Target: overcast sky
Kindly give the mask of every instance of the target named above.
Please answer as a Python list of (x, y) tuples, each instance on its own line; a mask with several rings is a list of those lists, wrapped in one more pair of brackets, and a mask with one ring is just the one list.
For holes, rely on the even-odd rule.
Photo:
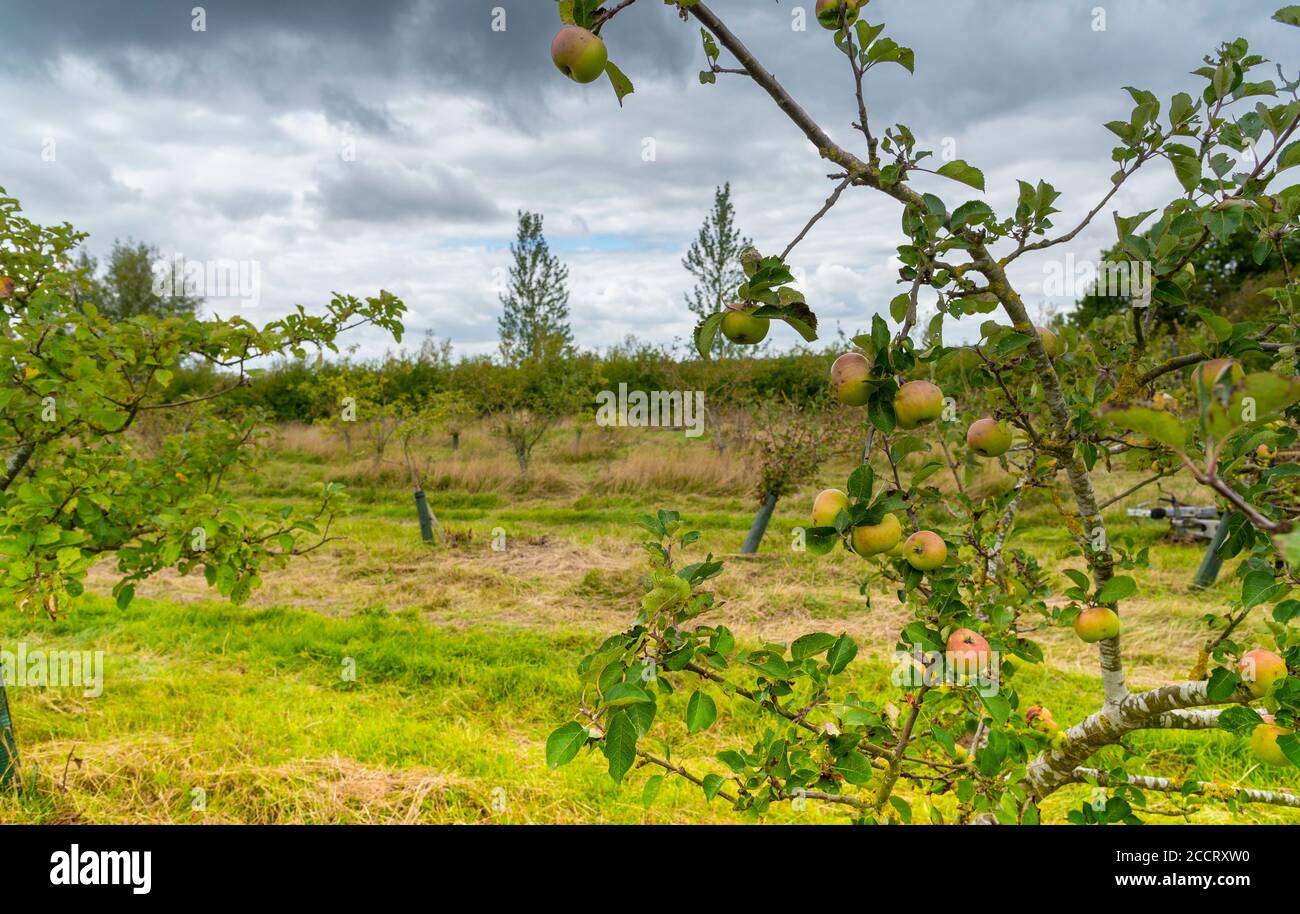
[[(364, 295), (385, 287), (408, 302), (408, 343), (429, 331), (467, 353), (494, 351), (501, 289), (518, 208), (543, 212), (548, 240), (570, 267), (571, 317), (579, 344), (601, 348), (630, 334), (662, 344), (685, 338), (694, 323), (681, 298), (691, 282), (680, 263), (721, 182), (731, 182), (741, 227), (765, 253), (780, 252), (832, 188), (813, 149), (755, 85), (735, 76), (702, 87), (699, 29), (657, 0), (639, 0), (604, 29), (611, 56), (637, 85), (621, 110), (608, 83), (572, 84), (553, 69), (548, 48), (559, 21), (552, 0), (209, 0), (198, 32), (191, 2), (0, 0), (0, 111), (0, 184), (40, 221), (68, 221), (90, 233), (89, 249), (102, 256), (116, 237), (149, 241), (170, 257), (241, 262), (260, 278), (257, 303), (211, 298), (207, 310), (267, 319), (298, 303), (312, 308), (335, 290)], [(873, 0), (865, 17), (917, 52), (915, 77), (896, 66), (872, 71), (867, 96), (875, 126), (906, 122), (927, 148), (949, 148), (986, 172), (988, 202), (1001, 211), (1013, 204), (1017, 178), (1050, 180), (1062, 192), (1060, 225), (1072, 224), (1107, 190), (1113, 136), (1099, 125), (1131, 110), (1124, 85), (1150, 89), (1163, 98), (1204, 84), (1188, 74), (1222, 40), (1244, 36), (1257, 51), (1294, 69), (1300, 62), (1295, 31), (1268, 21), (1281, 0)], [(796, 250), (792, 264), (827, 331), (864, 328), (897, 291), (889, 259), (901, 237), (897, 204), (862, 189), (848, 195)], [(839, 142), (853, 144), (854, 105), (846, 61), (816, 22), (798, 32), (796, 10), (814, 0), (709, 0), (711, 6)], [(1169, 166), (1157, 162), (1113, 203), (1125, 215), (1160, 204), (1175, 188)], [(1054, 258), (1091, 258), (1115, 236), (1108, 213)], [(1015, 276), (1032, 307), (1061, 306), (1043, 297), (1044, 261), (1025, 257)], [(978, 193), (938, 177), (921, 187), (941, 193), (954, 206)], [(381, 337), (361, 334), (365, 353), (382, 352)], [(795, 341), (783, 327), (777, 345)]]

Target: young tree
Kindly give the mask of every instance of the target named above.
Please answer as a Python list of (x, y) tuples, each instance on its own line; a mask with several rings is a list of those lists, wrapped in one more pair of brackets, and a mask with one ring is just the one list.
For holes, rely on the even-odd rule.
[[(1190, 782), (1132, 770), (1143, 758), (1116, 750), (1143, 731), (1227, 731), (1240, 737), (1270, 767), (1300, 765), (1300, 602), (1287, 596), (1300, 582), (1300, 501), (1282, 484), (1294, 465), (1261, 473), (1246, 459), (1260, 447), (1289, 449), (1300, 439), (1300, 389), (1295, 352), (1300, 340), (1300, 285), (1288, 266), (1267, 297), (1274, 305), (1266, 319), (1239, 323), (1203, 308), (1194, 347), (1171, 359), (1160, 352), (1155, 306), (1133, 293), (1125, 310), (1079, 331), (1035, 328), (1007, 267), (1072, 240), (1150, 163), (1168, 162), (1183, 191), (1159, 210), (1113, 217), (1122, 250), (1149, 269), (1154, 303), (1185, 299), (1191, 258), (1211, 239), (1225, 240), (1243, 225), (1279, 253), (1300, 228), (1300, 187), (1278, 179), (1300, 161), (1300, 80), (1268, 78), (1243, 38), (1220, 45), (1196, 70), (1196, 88), (1163, 101), (1138, 87), (1127, 89), (1135, 107), (1106, 126), (1118, 137), (1110, 186), (1076, 226), (1055, 228), (1058, 192), (1045, 181), (1021, 181), (1014, 209), (1001, 215), (980, 198), (950, 202), (913, 184), (940, 189), (939, 177), (983, 193), (984, 173), (963, 159), (937, 165), (903, 124), (881, 132), (870, 122), (865, 77), (886, 64), (912, 69), (915, 55), (844, 3), (827, 52), (843, 54), (857, 113), (853, 145), (836, 143), (704, 1), (676, 0), (675, 11), (703, 27), (707, 84), (737, 70), (769, 97), (834, 169), (835, 188), (782, 254), (749, 266), (738, 296), (757, 316), (785, 321), (806, 337), (816, 321), (791, 286), (786, 258), (847, 189), (877, 192), (902, 207), (901, 291), (889, 305), (896, 333), (879, 317), (853, 342), (862, 356), (833, 376), (839, 399), (864, 410), (871, 429), (866, 464), (851, 475), (833, 524), (807, 531), (810, 551), (824, 551), (903, 511), (914, 526), (899, 555), (883, 549), (867, 561), (871, 577), (905, 602), (911, 616), (901, 633), (894, 683), (903, 694), (892, 708), (848, 694), (838, 679), (859, 651), (851, 637), (822, 632), (746, 650), (725, 627), (702, 619), (716, 599), (706, 583), (723, 570), (711, 557), (682, 566), (679, 553), (698, 538), (673, 511), (643, 518), (651, 567), (636, 621), (583, 660), (581, 708), (547, 740), (548, 764), (566, 764), (585, 746), (603, 752), (615, 782), (641, 762), (692, 782), (738, 809), (762, 812), (775, 802), (814, 800), (837, 805), (862, 822), (911, 821), (915, 806), (896, 790), (904, 782), (926, 796), (932, 821), (1037, 823), (1042, 801), (1068, 785), (1090, 785), (1092, 798), (1069, 813), (1071, 823), (1135, 823), (1148, 794), (1300, 807), (1295, 791)], [(1108, 532), (1093, 477), (1116, 462), (1138, 460), (1186, 473), (1223, 503), (1228, 532), (1223, 555), (1240, 557), (1241, 594), (1227, 608), (1206, 606), (1210, 629), (1186, 679), (1147, 689), (1130, 684), (1121, 643), (1123, 603), (1140, 590), (1147, 552)], [(1024, 700), (1015, 683), (1017, 666), (1043, 660), (1031, 632), (1052, 625), (1071, 626), (1083, 641), (1097, 645), (1100, 693), (1096, 710), (1066, 727)], [(658, 696), (690, 688), (685, 721), (691, 733), (710, 727), (718, 717), (714, 695), (753, 702), (772, 722), (757, 742), (717, 754), (724, 773), (692, 771), (650, 749)], [(927, 458), (926, 428), (939, 421), (970, 422), (962, 461), (999, 460), (1020, 480), (1012, 490), (981, 497), (959, 488), (955, 495), (925, 484), (946, 462)], [(1057, 583), (1033, 556), (1011, 544), (1008, 532), (1026, 486), (1050, 491), (1078, 563)], [(992, 392), (996, 405), (957, 402), (926, 378), (963, 350), (980, 361), (975, 387)], [(943, 345), (944, 321), (1001, 309), (1008, 323), (986, 321), (977, 347)], [(922, 287), (939, 303), (921, 349), (912, 341)], [(599, 13), (577, 4), (560, 12), (579, 26), (605, 25), (630, 3)], [(722, 318), (715, 313), (697, 329), (697, 348), (707, 355)], [(1156, 389), (1191, 369), (1174, 406)], [(1294, 5), (1274, 15), (1285, 26), (1300, 26)], [(1251, 621), (1271, 605), (1271, 620)], [(719, 65), (724, 49), (736, 65)]]
[(141, 242), (115, 240), (102, 277), (98, 273), (97, 262), (82, 251), (77, 267), (86, 271), (86, 291), (104, 316), (117, 320), (143, 315), (162, 317), (173, 315), (193, 314), (202, 302), (201, 298), (191, 295), (175, 281), (160, 283), (154, 267), (163, 260), (157, 247)]
[(498, 322), (501, 354), (506, 363), (512, 365), (544, 359), (552, 353), (562, 353), (572, 346), (572, 333), (569, 325), (567, 280), (569, 271), (551, 251), (543, 233), (543, 216), (520, 210), (516, 242), (510, 246), (512, 257), (507, 291), (500, 296), (504, 311)]
[[(225, 486), (235, 468), (254, 473), (260, 449), (252, 446), (261, 435), (258, 414), (222, 409), (224, 398), (246, 382), (249, 362), (278, 354), (304, 356), (309, 349), (336, 351), (336, 337), (347, 327), (370, 322), (400, 338), (403, 303), (386, 292), (365, 300), (338, 295), (319, 316), (298, 307), (285, 317), (258, 327), (240, 318), (204, 320), (189, 313), (138, 313), (126, 322), (108, 317), (93, 300), (77, 294), (82, 280), (74, 273), (74, 249), (86, 237), (66, 225), (45, 228), (21, 216), (18, 202), (0, 192), (0, 367), (8, 382), (0, 390), (0, 590), (0, 603), (22, 612), (56, 618), (70, 610), (92, 563), (111, 555), (120, 578), (112, 591), (120, 608), (131, 603), (137, 583), (169, 567), (184, 573), (199, 569), (221, 595), (240, 602), (261, 582), (261, 571), (325, 543), (342, 495), (339, 485), (323, 486), (315, 507), (272, 510), (237, 501)], [(220, 367), (229, 379), (225, 387), (200, 396), (176, 397), (169, 392), (177, 364), (192, 360)], [(149, 418), (183, 415), (186, 419), (150, 443), (134, 431)], [(0, 778), (17, 766), (13, 754), (0, 754)]]
[[(720, 311), (730, 303), (738, 286), (744, 279), (740, 258), (741, 252), (752, 245), (752, 241), (742, 236), (735, 223), (735, 213), (731, 198), (730, 183), (715, 188), (713, 208), (705, 220), (682, 262), (683, 266), (695, 279), (695, 287), (684, 296), (688, 307), (700, 320)], [(742, 349), (720, 335), (714, 342), (714, 355), (734, 356)]]

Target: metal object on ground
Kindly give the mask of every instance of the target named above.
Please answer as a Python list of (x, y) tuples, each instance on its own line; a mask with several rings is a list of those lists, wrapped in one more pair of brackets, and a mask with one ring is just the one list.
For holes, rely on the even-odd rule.
[(1188, 539), (1213, 539), (1219, 526), (1219, 509), (1214, 506), (1197, 506), (1181, 505), (1174, 496), (1160, 499), (1170, 504), (1162, 507), (1151, 502), (1140, 503), (1137, 507), (1127, 509), (1126, 516), (1133, 517), (1169, 520), (1172, 531), (1176, 537)]
[(1211, 586), (1215, 583), (1222, 564), (1222, 559), (1217, 553), (1226, 538), (1228, 525), (1224, 521), (1217, 524), (1216, 529), (1193, 580), (1193, 586), (1200, 588), (1206, 588)]

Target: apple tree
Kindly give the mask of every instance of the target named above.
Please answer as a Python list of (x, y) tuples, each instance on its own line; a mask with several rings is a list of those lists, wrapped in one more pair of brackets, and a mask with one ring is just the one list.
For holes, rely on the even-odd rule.
[[(835, 393), (861, 411), (867, 453), (842, 490), (818, 501), (835, 509), (807, 534), (814, 552), (861, 541), (869, 586), (893, 594), (911, 613), (898, 638), (891, 699), (864, 699), (844, 682), (859, 647), (848, 635), (823, 632), (745, 647), (726, 626), (709, 621), (721, 561), (683, 558), (698, 536), (672, 511), (644, 517), (649, 563), (645, 593), (628, 629), (606, 639), (578, 668), (583, 690), (577, 713), (547, 740), (548, 764), (563, 765), (584, 749), (601, 751), (616, 782), (637, 765), (660, 770), (645, 787), (649, 797), (667, 775), (682, 778), (740, 810), (762, 813), (774, 803), (816, 801), (842, 806), (857, 822), (911, 821), (918, 807), (933, 821), (1026, 823), (1039, 821), (1042, 801), (1067, 785), (1090, 784), (1092, 799), (1069, 813), (1072, 823), (1135, 822), (1151, 791), (1225, 802), (1300, 806), (1296, 791), (1180, 781), (1140, 770), (1141, 758), (1105, 750), (1142, 731), (1230, 731), (1290, 784), (1300, 760), (1300, 601), (1289, 595), (1300, 580), (1300, 506), (1286, 480), (1300, 472), (1292, 461), (1261, 468), (1251, 455), (1283, 452), (1297, 444), (1300, 283), (1289, 264), (1267, 319), (1237, 323), (1204, 307), (1174, 355), (1167, 354), (1176, 326), (1156, 315), (1186, 301), (1196, 251), (1246, 229), (1257, 257), (1281, 252), (1300, 226), (1300, 187), (1284, 180), (1300, 160), (1300, 80), (1272, 68), (1240, 38), (1218, 46), (1193, 70), (1193, 85), (1167, 99), (1129, 86), (1127, 111), (1105, 126), (1116, 138), (1110, 184), (1074, 225), (1058, 226), (1060, 193), (1044, 180), (1021, 179), (1014, 207), (1000, 213), (986, 200), (984, 171), (961, 158), (939, 163), (905, 124), (881, 126), (870, 119), (870, 74), (881, 67), (915, 68), (916, 54), (870, 20), (867, 0), (820, 0), (816, 7), (829, 55), (838, 55), (856, 114), (852, 143), (835, 142), (713, 10), (701, 0), (664, 0), (674, 14), (701, 27), (708, 85), (737, 77), (775, 104), (832, 170), (829, 198), (779, 255), (750, 259), (735, 299), (751, 318), (784, 321), (806, 339), (817, 331), (812, 309), (792, 285), (794, 250), (827, 211), (863, 191), (893, 200), (901, 220), (899, 291), (867, 333), (853, 340), (856, 355), (833, 376)], [(1240, 594), (1226, 607), (1205, 603), (1205, 644), (1185, 679), (1146, 689), (1131, 685), (1123, 645), (1124, 604), (1140, 592), (1150, 556), (1125, 537), (1109, 535), (1094, 477), (1116, 466), (1151, 468), (1151, 480), (1185, 473), (1220, 503), (1228, 532), (1220, 554), (1239, 558)], [(1108, 207), (1122, 186), (1169, 169), (1182, 191), (1158, 210), (1113, 215), (1127, 306), (1080, 330), (1036, 328), (1008, 268), (1071, 241)], [(1034, 631), (1067, 626), (1096, 649), (1100, 686), (1093, 712), (1061, 725), (1017, 690), (1016, 671), (1043, 658)], [(757, 740), (719, 753), (712, 771), (679, 764), (655, 720), (666, 695), (685, 690), (687, 732), (708, 730), (729, 703), (753, 703), (770, 721)], [(1073, 543), (1069, 568), (1050, 570), (1008, 536), (1024, 494), (1045, 492)], [(566, 27), (614, 33), (629, 0), (605, 8), (561, 2)], [(981, 495), (962, 485), (961, 467), (994, 459), (1016, 481), (1008, 488)], [(986, 314), (976, 345), (946, 344), (945, 324)], [(953, 397), (940, 385), (956, 363), (978, 397)], [(706, 355), (726, 315), (707, 316), (696, 330), (698, 349)], [(1300, 6), (1275, 14), (1281, 26), (1300, 26)], [(920, 296), (934, 303), (934, 317), (918, 327)], [(951, 472), (957, 492), (940, 493), (935, 481)], [(970, 429), (949, 441), (950, 423)]]
[[(72, 258), (84, 236), (69, 225), (41, 226), (22, 216), (18, 201), (0, 192), (0, 371), (6, 379), (0, 393), (0, 601), (19, 612), (56, 618), (70, 610), (92, 565), (109, 558), (119, 578), (112, 591), (119, 608), (131, 603), (137, 583), (166, 569), (200, 572), (221, 595), (239, 603), (259, 584), (262, 571), (326, 542), (343, 494), (339, 485), (325, 485), (312, 506), (263, 509), (235, 499), (226, 486), (234, 472), (256, 475), (258, 441), (265, 433), (257, 413), (223, 408), (223, 398), (248, 382), (263, 357), (335, 349), (338, 334), (362, 324), (374, 324), (400, 338), (403, 303), (386, 292), (364, 300), (337, 294), (320, 315), (301, 308), (259, 327), (240, 317), (204, 318), (185, 312), (108, 318), (85, 289)], [(222, 384), (208, 393), (176, 396), (169, 392), (178, 366), (199, 363), (220, 369)], [(7, 773), (13, 756), (0, 754), (0, 772)]]

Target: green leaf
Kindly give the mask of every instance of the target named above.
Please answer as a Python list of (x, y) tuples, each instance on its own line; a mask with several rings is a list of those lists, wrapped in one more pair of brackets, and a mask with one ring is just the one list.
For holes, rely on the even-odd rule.
[(1300, 141), (1294, 141), (1286, 146), (1278, 158), (1277, 170), (1280, 171), (1300, 164)]
[(1279, 748), (1287, 758), (1293, 765), (1300, 766), (1300, 736), (1294, 733), (1288, 733), (1278, 737), (1277, 743)]
[(791, 656), (796, 662), (800, 662), (808, 658), (823, 653), (835, 644), (837, 640), (835, 636), (824, 632), (817, 632), (798, 637), (791, 646)]
[(662, 775), (654, 775), (648, 779), (643, 788), (641, 800), (642, 805), (645, 809), (649, 809), (653, 804), (662, 786), (664, 779)]
[(722, 776), (712, 773), (705, 775), (702, 780), (703, 784), (702, 788), (707, 801), (711, 801), (719, 792), (726, 781)]
[(711, 355), (716, 336), (719, 331), (724, 314), (723, 312), (718, 312), (705, 318), (698, 323), (694, 331), (694, 338), (697, 351), (703, 359), (708, 360)]
[(1273, 16), (1273, 20), (1288, 25), (1300, 27), (1300, 5), (1290, 5), (1276, 11)]
[(588, 738), (588, 732), (582, 725), (575, 721), (557, 728), (548, 737), (545, 750), (547, 765), (551, 770), (566, 764), (574, 758)]
[(830, 648), (827, 656), (827, 660), (832, 674), (838, 674), (844, 670), (857, 654), (858, 647), (855, 641), (846, 635), (841, 635)]
[(1235, 673), (1223, 667), (1219, 667), (1212, 671), (1207, 684), (1207, 694), (1210, 699), (1217, 702), (1226, 701), (1234, 695), (1241, 683), (1240, 677)]
[(608, 761), (608, 772), (615, 783), (620, 783), (635, 761), (636, 757), (637, 729), (625, 712), (619, 710), (610, 717), (602, 745), (602, 749)]
[(1252, 708), (1244, 706), (1234, 706), (1225, 709), (1221, 712), (1217, 720), (1218, 728), (1242, 735), (1247, 735), (1257, 726), (1263, 722), (1262, 717)]
[(1242, 597), (1243, 609), (1249, 609), (1261, 604), (1274, 602), (1284, 596), (1289, 589), (1289, 585), (1284, 581), (1275, 581), (1274, 576), (1271, 572), (1262, 570), (1252, 570), (1243, 578)]
[(616, 95), (618, 102), (621, 108), (624, 97), (634, 92), (634, 88), (630, 79), (611, 61), (607, 61), (605, 71), (609, 78)]
[(1121, 575), (1110, 578), (1103, 587), (1098, 597), (1098, 602), (1104, 604), (1115, 603), (1136, 593), (1138, 588), (1133, 578)]
[(937, 170), (938, 174), (971, 186), (981, 191), (985, 191), (985, 181), (983, 173), (977, 168), (968, 164), (963, 160), (958, 159), (946, 163)]
[(1182, 423), (1177, 417), (1169, 413), (1149, 407), (1132, 406), (1107, 410), (1101, 417), (1106, 421), (1145, 436), (1170, 448), (1181, 449), (1185, 441)]
[(652, 702), (653, 698), (644, 690), (638, 686), (627, 682), (619, 682), (608, 688), (603, 697), (603, 704), (607, 707), (621, 707), (633, 704)]
[(716, 705), (712, 697), (699, 690), (695, 690), (689, 698), (686, 715), (688, 732), (693, 734), (707, 729), (715, 722), (717, 715)]
[(1174, 169), (1177, 178), (1185, 191), (1192, 191), (1199, 185), (1202, 173), (1200, 160), (1196, 152), (1188, 147), (1177, 144), (1170, 144), (1167, 148), (1167, 152)]
[(865, 501), (870, 499), (874, 483), (874, 472), (870, 464), (861, 464), (852, 471), (847, 481), (847, 493), (849, 497), (861, 501)]

